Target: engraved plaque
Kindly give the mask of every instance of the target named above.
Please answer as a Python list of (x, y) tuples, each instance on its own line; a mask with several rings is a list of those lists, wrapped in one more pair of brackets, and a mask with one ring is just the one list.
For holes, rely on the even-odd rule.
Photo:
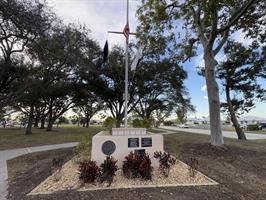
[(128, 138), (128, 147), (130, 148), (139, 147), (139, 138)]
[(115, 152), (116, 147), (115, 143), (109, 140), (105, 142), (104, 142), (102, 146), (102, 152), (106, 155), (110, 155)]
[(145, 149), (138, 149), (133, 152), (138, 155), (143, 156), (145, 155)]
[(152, 138), (141, 138), (141, 147), (152, 147)]

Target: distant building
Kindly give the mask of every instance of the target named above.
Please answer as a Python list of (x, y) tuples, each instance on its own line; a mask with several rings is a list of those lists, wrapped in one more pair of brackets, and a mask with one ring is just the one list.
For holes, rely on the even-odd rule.
[(238, 120), (241, 125), (244, 124), (248, 125), (249, 124), (253, 124), (266, 123), (266, 118), (253, 116), (244, 116), (246, 117), (242, 117), (238, 119)]
[(209, 124), (209, 120), (210, 122), (209, 118), (199, 118), (195, 117), (197, 118), (187, 118), (186, 124)]

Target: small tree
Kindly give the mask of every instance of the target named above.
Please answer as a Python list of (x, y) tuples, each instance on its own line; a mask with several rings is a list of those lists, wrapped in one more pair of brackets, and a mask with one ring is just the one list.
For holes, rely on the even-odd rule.
[(182, 123), (182, 124), (186, 122), (187, 118), (187, 110), (186, 110), (182, 107), (181, 107), (177, 109), (176, 112), (177, 117), (180, 123)]
[[(239, 139), (246, 140), (246, 136), (241, 128), (237, 118), (239, 115), (249, 111), (254, 108), (255, 102), (260, 99), (262, 100), (266, 93), (266, 89), (262, 87), (261, 83), (258, 79), (258, 77), (265, 78), (266, 67), (265, 60), (265, 52), (266, 48), (264, 46), (261, 50), (256, 42), (255, 42), (247, 48), (237, 42), (229, 41), (224, 49), (224, 52), (226, 56), (226, 60), (222, 62), (218, 69), (217, 77), (222, 80), (222, 84), (224, 88), (226, 96), (226, 103), (222, 103), (223, 111), (228, 112), (230, 116), (232, 122), (234, 126)], [(231, 98), (232, 93), (235, 97)]]

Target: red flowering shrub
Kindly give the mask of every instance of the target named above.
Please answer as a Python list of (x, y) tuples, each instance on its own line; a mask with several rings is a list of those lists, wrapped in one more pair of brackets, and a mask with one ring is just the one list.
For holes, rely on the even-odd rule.
[(164, 153), (156, 151), (155, 153), (154, 151), (154, 158), (158, 159), (159, 161), (160, 166), (159, 168), (165, 177), (168, 177), (169, 175), (170, 169), (176, 162), (176, 158), (168, 153), (164, 152)]
[(115, 176), (115, 172), (116, 172), (118, 168), (116, 164), (117, 163), (117, 159), (116, 161), (113, 157), (110, 156), (107, 156), (106, 159), (101, 165), (101, 182), (107, 181), (109, 187), (113, 181), (113, 177)]
[(100, 171), (100, 168), (97, 166), (95, 161), (84, 161), (79, 163), (79, 179), (85, 183), (91, 183), (95, 182), (95, 181), (99, 175)]
[(132, 152), (131, 152), (125, 157), (125, 161), (123, 161), (123, 165), (122, 168), (124, 176), (128, 178), (134, 178), (151, 179), (152, 177), (152, 170), (151, 161), (148, 154), (139, 155)]

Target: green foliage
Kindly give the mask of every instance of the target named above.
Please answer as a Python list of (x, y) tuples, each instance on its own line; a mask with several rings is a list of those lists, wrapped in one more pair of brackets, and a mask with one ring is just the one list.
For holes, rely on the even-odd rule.
[(150, 128), (151, 126), (151, 120), (150, 120), (146, 118), (142, 119), (137, 118), (133, 120), (133, 127), (138, 128)]
[(86, 127), (89, 127), (90, 121), (93, 116), (98, 112), (104, 108), (104, 105), (102, 101), (93, 93), (89, 90), (86, 89), (83, 85), (79, 85), (79, 88), (78, 88), (74, 99), (75, 107), (76, 108), (72, 109), (76, 114), (82, 118), (82, 124), (86, 125)]
[[(160, 60), (162, 57), (166, 57), (170, 60), (176, 63), (184, 63), (193, 57), (197, 56), (197, 52), (203, 51), (204, 66), (199, 66), (204, 68), (204, 74), (206, 78), (208, 96), (213, 98), (209, 102), (209, 110), (211, 117), (210, 121), (211, 129), (211, 144), (217, 146), (223, 145), (223, 141), (220, 122), (220, 102), (218, 84), (215, 77), (216, 68), (220, 64), (216, 57), (233, 33), (238, 32), (242, 32), (246, 36), (263, 43), (265, 42), (265, 32), (266, 28), (264, 8), (266, 4), (265, 1), (260, 1), (246, 0), (241, 2), (228, 0), (222, 1), (214, 1), (192, 0), (180, 1), (174, 0), (170, 1), (166, 0), (143, 0), (137, 11), (137, 15), (140, 23), (137, 28), (137, 32), (139, 32), (140, 45), (146, 46), (146, 54), (153, 54), (149, 58)], [(179, 96), (175, 96), (179, 99)]]
[(69, 121), (66, 117), (62, 116), (58, 118), (56, 122), (58, 123), (56, 124), (69, 124)]
[(104, 120), (103, 125), (103, 127), (107, 128), (110, 132), (111, 131), (113, 127), (114, 128), (116, 125), (116, 119), (115, 119), (112, 117), (108, 117)]
[(160, 166), (159, 168), (165, 177), (168, 177), (170, 172), (170, 168), (176, 163), (176, 158), (173, 156), (168, 152), (169, 153), (163, 152), (164, 153), (156, 151), (155, 153), (154, 151), (154, 158), (158, 159), (159, 161)]
[(162, 123), (166, 126), (170, 126), (174, 125), (174, 122), (170, 121), (165, 121)]
[(34, 71), (28, 60), (24, 57), (26, 46), (30, 43), (35, 42), (37, 38), (46, 34), (51, 26), (51, 24), (55, 19), (53, 14), (44, 3), (39, 2), (11, 0), (5, 1), (0, 1), (0, 19), (1, 23), (0, 40), (0, 47), (1, 51), (0, 64), (0, 110), (5, 106), (11, 106), (16, 104), (15, 100), (20, 96), (31, 82), (26, 79), (27, 75), (32, 75), (31, 70)]
[(90, 159), (91, 147), (91, 137), (87, 136), (83, 136), (80, 142), (77, 147), (76, 147), (74, 151), (75, 151), (75, 158), (77, 162), (88, 161)]
[[(240, 115), (250, 111), (255, 106), (255, 102), (261, 100), (265, 97), (266, 93), (266, 89), (263, 88), (262, 81), (258, 78), (265, 79), (266, 78), (265, 74), (266, 70), (265, 57), (266, 47), (261, 46), (257, 42), (253, 42), (250, 46), (246, 47), (240, 43), (229, 40), (227, 44), (224, 49), (226, 60), (222, 62), (217, 71), (217, 78), (222, 79), (222, 84), (226, 93), (227, 98), (225, 102), (221, 104), (223, 113), (224, 112), (230, 113), (229, 108), (230, 102), (232, 105), (232, 110), (236, 115)], [(234, 95), (232, 98), (230, 94)]]
[(255, 124), (250, 124), (248, 125), (247, 126), (247, 130), (250, 131), (259, 130), (259, 125)]
[[(190, 109), (185, 108), (187, 107), (181, 106), (183, 107), (178, 107), (176, 111), (176, 113), (178, 120), (181, 124), (185, 123), (187, 118), (187, 112), (192, 110)], [(192, 109), (193, 111), (195, 110), (193, 109)]]
[(151, 161), (148, 154), (141, 155), (130, 152), (125, 158), (125, 159), (123, 162), (122, 171), (123, 169), (123, 175), (128, 178), (141, 178), (146, 180), (150, 180), (152, 177), (152, 170)]
[(187, 74), (182, 67), (168, 58), (164, 58), (163, 60), (150, 60), (151, 55), (147, 53), (148, 54), (143, 54), (143, 59), (139, 64), (139, 71), (136, 71), (136, 85), (139, 97), (139, 101), (134, 110), (141, 118), (145, 119), (152, 119), (157, 111), (164, 113), (170, 114), (175, 108), (181, 104), (187, 105), (187, 107), (191, 106), (191, 102), (187, 95), (187, 90), (184, 84), (184, 80), (187, 78)]
[(113, 181), (113, 179), (118, 168), (116, 164), (117, 163), (117, 159), (116, 161), (112, 156), (107, 156), (106, 159), (101, 165), (101, 182), (107, 181), (106, 182), (108, 183), (108, 187), (110, 186)]
[(100, 172), (100, 168), (97, 166), (95, 161), (84, 161), (79, 163), (79, 179), (84, 183), (94, 183), (95, 181), (99, 176)]
[[(123, 97), (124, 89), (124, 80), (125, 52), (123, 48), (119, 46), (114, 46), (110, 52), (107, 63), (102, 64), (93, 70), (89, 71), (84, 69), (80, 75), (87, 83), (87, 87), (97, 96), (104, 102), (105, 102), (107, 107), (111, 112), (112, 116), (116, 119), (117, 126), (121, 124), (124, 114), (124, 101)], [(133, 74), (129, 71), (129, 91), (128, 95), (131, 100), (128, 104), (129, 111), (136, 100), (134, 97), (134, 93), (136, 89), (133, 82), (134, 81)]]

